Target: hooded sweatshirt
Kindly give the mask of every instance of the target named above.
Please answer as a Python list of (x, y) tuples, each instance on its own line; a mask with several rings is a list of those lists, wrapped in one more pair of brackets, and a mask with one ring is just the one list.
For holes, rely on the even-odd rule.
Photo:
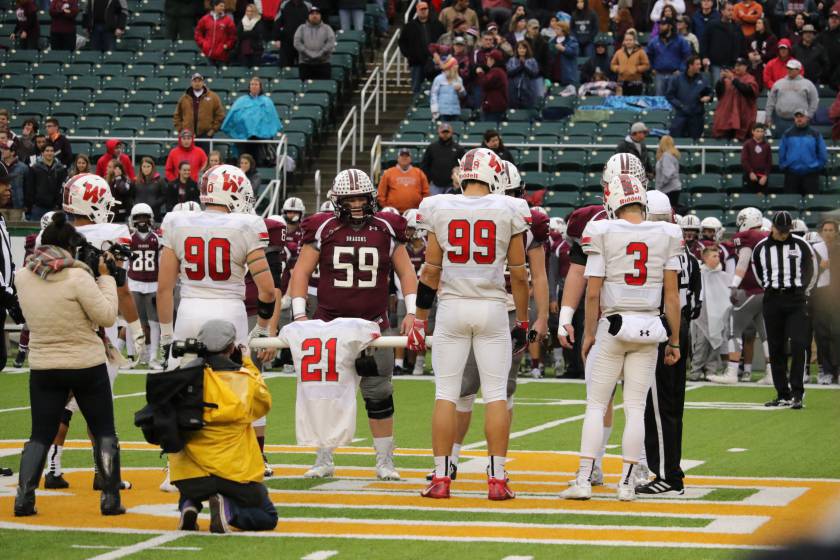
[[(122, 143), (119, 139), (110, 139), (105, 142), (106, 150), (106, 154), (102, 155), (97, 161), (96, 168), (96, 174), (103, 178), (106, 176), (108, 163), (114, 158), (114, 153), (117, 146)], [(119, 161), (123, 166), (128, 177), (132, 182), (135, 181), (135, 171), (129, 157), (123, 152), (119, 157)]]
[(191, 178), (197, 182), (200, 170), (205, 167), (207, 160), (207, 154), (200, 148), (195, 146), (193, 138), (189, 148), (183, 148), (180, 143), (170, 151), (165, 164), (165, 177), (168, 182), (175, 181), (178, 177), (178, 170), (179, 164), (183, 161), (188, 161), (191, 166)]

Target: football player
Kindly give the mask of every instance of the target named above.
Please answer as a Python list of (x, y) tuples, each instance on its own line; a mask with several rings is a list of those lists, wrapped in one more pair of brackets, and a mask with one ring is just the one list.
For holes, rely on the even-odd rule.
[[(406, 223), (402, 216), (376, 211), (375, 189), (367, 174), (355, 168), (339, 172), (334, 181), (331, 195), (335, 210), (333, 214), (319, 213), (308, 217), (302, 224), (301, 249), (291, 279), (289, 293), (292, 299), (292, 312), (295, 320), (307, 320), (306, 299), (308, 282), (317, 266), (320, 272), (317, 293), (317, 305), (313, 318), (328, 321), (340, 317), (359, 318), (377, 322), (383, 331), (388, 327), (389, 278), (392, 268), (399, 279), (405, 299), (406, 315), (400, 332), (405, 335), (413, 326), (416, 308), (416, 273), (406, 250)], [(378, 375), (363, 377), (360, 384), (376, 452), (376, 474), (380, 480), (399, 480), (399, 475), (393, 464), (393, 425), (394, 405), (392, 393), (393, 354), (388, 348), (375, 351)], [(316, 464), (303, 476), (315, 479), (334, 475), (333, 448), (318, 449)]]
[[(288, 294), (291, 275), (296, 264), (300, 250), (300, 243), (302, 234), (301, 225), (306, 210), (305, 205), (301, 199), (296, 197), (290, 197), (284, 201), (281, 213), (281, 221), (286, 225), (285, 259), (285, 264), (280, 284), (281, 293)], [(283, 368), (284, 373), (294, 373), (294, 368), (291, 351), (287, 348), (283, 348), (272, 366)], [(310, 281), (310, 288), (307, 296), (315, 297), (318, 276), (317, 269)], [(308, 315), (312, 315), (314, 299), (307, 302)], [(280, 327), (284, 325), (285, 321), (281, 320)]]
[[(111, 224), (113, 217), (112, 207), (118, 203), (112, 196), (108, 182), (95, 174), (78, 174), (67, 181), (63, 188), (63, 210), (72, 217), (74, 225), (79, 233), (83, 234), (88, 242), (98, 249), (106, 249), (113, 244), (130, 245), (130, 234), (125, 224)], [(63, 479), (61, 463), (64, 443), (72, 416), (79, 409), (75, 399), (71, 399), (67, 406), (58, 432), (48, 454), (49, 460), (49, 469), (45, 477), (45, 488), (66, 488), (70, 485)], [(136, 348), (141, 348), (145, 337), (132, 294), (127, 283), (117, 287), (119, 312), (128, 324)], [(119, 367), (120, 357), (114, 354), (114, 358), (109, 360), (107, 364), (112, 391)], [(115, 325), (104, 330), (107, 343), (115, 346), (118, 338), (118, 327)], [(102, 490), (102, 478), (96, 473), (94, 479), (94, 490)], [(130, 484), (123, 481), (123, 489), (130, 488)]]
[(701, 221), (696, 215), (688, 214), (683, 216), (679, 224), (682, 230), (687, 250), (693, 256), (697, 259), (701, 258), (702, 250), (704, 246), (700, 241)]
[[(580, 463), (575, 484), (562, 492), (560, 497), (568, 499), (589, 499), (591, 495), (591, 480), (596, 458), (603, 440), (603, 419), (619, 378), (624, 375), (624, 402), (626, 421), (622, 443), (623, 467), (617, 497), (623, 501), (635, 500), (635, 473), (644, 443), (644, 418), (645, 404), (656, 366), (658, 344), (668, 339), (664, 362), (670, 366), (680, 358), (679, 338), (680, 312), (678, 286), (679, 256), (683, 250), (682, 232), (670, 223), (646, 221), (646, 191), (639, 180), (629, 175), (620, 175), (611, 179), (604, 192), (605, 205), (611, 220), (590, 222), (583, 233), (582, 244), (588, 256), (586, 268), (587, 286), (586, 317), (582, 351), (588, 372), (586, 415), (582, 429)], [(663, 299), (670, 335), (658, 316)]]
[[(425, 231), (417, 228), (417, 209), (409, 209), (404, 212), (403, 216), (406, 221), (406, 236), (408, 240), (406, 247), (409, 257), (414, 267), (416, 275), (419, 277), (420, 270), (425, 259), (426, 244), (425, 239)], [(408, 352), (415, 358), (412, 375), (424, 375), (425, 352), (418, 353)], [(404, 297), (400, 289), (398, 293), (397, 311), (396, 315), (397, 319), (396, 323), (401, 324), (405, 314)], [(403, 366), (406, 352), (404, 348), (395, 348), (395, 369)]]
[(128, 277), (129, 288), (134, 298), (147, 343), (138, 353), (140, 363), (146, 363), (153, 370), (162, 370), (162, 365), (157, 361), (160, 338), (160, 329), (155, 301), (157, 288), (158, 266), (160, 243), (159, 235), (153, 230), (154, 214), (149, 204), (141, 203), (132, 207), (129, 219), (134, 230), (132, 234), (130, 247), (134, 256), (130, 262)]
[[(457, 417), (456, 405), (462, 393), (464, 370), (471, 350), (476, 358), (485, 408), (485, 431), (488, 442), (488, 499), (507, 500), (516, 496), (509, 486), (505, 469), (510, 423), (508, 407), (508, 384), (513, 352), (520, 353), (527, 347), (528, 325), (528, 284), (523, 236), (527, 230), (531, 214), (527, 207), (504, 195), (504, 163), (490, 150), (479, 148), (466, 153), (460, 163), (460, 184), (463, 195), (439, 195), (422, 200), (418, 214), (418, 226), (427, 230), (428, 239), (425, 263), (421, 272), (418, 300), (418, 317), (409, 338), (409, 349), (424, 349), (426, 321), (436, 293), (440, 290), (432, 357), (436, 389), (432, 426), (432, 440), (435, 468), (432, 480), (420, 495), (431, 498), (448, 498), (450, 494), (452, 450), (456, 435)], [(508, 327), (508, 296), (505, 286), (505, 264), (506, 260), (516, 313), (514, 331)]]

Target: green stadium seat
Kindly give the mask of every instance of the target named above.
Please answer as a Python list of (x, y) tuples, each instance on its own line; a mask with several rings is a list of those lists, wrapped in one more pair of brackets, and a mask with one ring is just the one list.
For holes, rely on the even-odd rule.
[(527, 190), (537, 190), (546, 188), (551, 184), (554, 179), (554, 175), (548, 172), (526, 171), (521, 173), (523, 183), (525, 184)]
[(721, 177), (717, 174), (706, 174), (692, 177), (686, 181), (686, 191), (693, 194), (696, 193), (712, 193), (720, 191), (721, 181)]
[(580, 172), (563, 171), (555, 174), (549, 186), (554, 191), (579, 192), (581, 191), (584, 184), (586, 183), (585, 174)]
[(582, 149), (567, 149), (557, 151), (555, 155), (555, 168), (559, 171), (570, 171), (581, 172), (586, 169), (587, 152)]
[(721, 185), (721, 189), (728, 194), (736, 193), (740, 193), (743, 189), (743, 177), (739, 174), (734, 174), (732, 175), (726, 175), (722, 177)]
[(582, 195), (580, 199), (580, 206), (598, 205), (603, 204), (603, 194), (588, 193), (588, 192)]
[(747, 207), (755, 207), (763, 211), (766, 209), (767, 202), (765, 196), (760, 194), (744, 193), (733, 193), (730, 198), (730, 208), (736, 212)]
[(573, 209), (577, 207), (579, 197), (577, 192), (570, 192), (549, 190), (546, 194), (543, 200), (543, 206), (557, 208), (557, 207), (569, 209)]
[(702, 192), (697, 192), (692, 194), (691, 199), (691, 206), (698, 210), (715, 210), (720, 211), (725, 210), (728, 206), (728, 196), (722, 193)]
[(312, 93), (326, 93), (330, 95), (338, 95), (339, 90), (339, 86), (337, 82), (333, 80), (309, 80), (302, 83), (302, 90), (305, 94)]
[(804, 205), (805, 209), (817, 212), (831, 211), (840, 208), (840, 200), (837, 196), (824, 194), (814, 194), (805, 196)]
[[(540, 151), (537, 149), (524, 149), (519, 152), (517, 159), (517, 166), (520, 171), (540, 171)], [(542, 171), (549, 172), (554, 172), (554, 161), (553, 152), (549, 150), (542, 150)]]
[(595, 136), (601, 133), (605, 130), (600, 124), (591, 122), (575, 122), (573, 121), (568, 123), (565, 131), (567, 135), (584, 135)]
[(609, 158), (613, 155), (612, 151), (601, 150), (603, 151), (593, 151), (589, 153), (589, 155), (586, 167), (589, 172), (601, 173)]
[(801, 196), (797, 194), (780, 194), (772, 193), (767, 196), (767, 209), (776, 211), (777, 210), (786, 210), (796, 212), (798, 213), (803, 207), (803, 201)]
[(76, 116), (82, 115), (87, 110), (87, 104), (81, 101), (69, 101), (62, 99), (62, 102), (54, 104), (53, 113), (56, 116), (60, 118), (65, 115)]

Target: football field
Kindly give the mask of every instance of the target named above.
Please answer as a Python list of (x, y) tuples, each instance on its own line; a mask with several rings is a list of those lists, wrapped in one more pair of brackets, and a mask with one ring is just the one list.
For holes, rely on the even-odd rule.
[[(354, 445), (336, 452), (336, 479), (306, 480), (301, 476), (314, 459), (313, 450), (294, 445), (294, 377), (268, 374), (274, 403), (269, 419), (266, 450), (276, 473), (267, 483), (281, 519), (274, 532), (209, 535), (209, 510), (199, 517), (200, 533), (177, 532), (177, 495), (159, 492), (165, 461), (158, 449), (145, 443), (132, 417), (144, 403), (144, 375), (120, 374), (115, 387), (118, 432), (122, 442), (123, 478), (134, 486), (121, 494), (129, 513), (118, 517), (100, 517), (97, 494), (91, 489), (92, 459), (82, 419), (75, 417), (63, 461), (71, 488), (59, 491), (38, 490), (38, 516), (14, 518), (12, 508), (16, 477), (0, 478), (0, 550), (4, 559), (55, 558), (253, 559), (272, 558), (317, 560), (423, 558), (438, 557), (503, 560), (574, 558), (646, 559), (710, 559), (743, 557), (756, 549), (773, 547), (823, 533), (840, 506), (840, 390), (808, 387), (804, 410), (768, 409), (762, 404), (774, 396), (772, 387), (749, 384), (730, 388), (690, 383), (686, 397), (683, 458), (687, 476), (685, 496), (621, 502), (615, 500), (623, 416), (619, 409), (605, 463), (606, 482), (588, 502), (562, 501), (557, 496), (575, 472), (584, 405), (584, 385), (578, 382), (521, 380), (517, 395), (508, 468), (516, 500), (490, 503), (486, 498), (482, 405), (478, 404), (450, 500), (428, 500), (418, 496), (431, 465), (430, 419), (434, 388), (431, 376), (395, 378), (397, 465), (404, 480), (385, 483), (375, 480), (372, 442), (361, 402)], [(29, 432), (28, 374), (0, 373), (0, 464), (17, 470), (21, 447)]]

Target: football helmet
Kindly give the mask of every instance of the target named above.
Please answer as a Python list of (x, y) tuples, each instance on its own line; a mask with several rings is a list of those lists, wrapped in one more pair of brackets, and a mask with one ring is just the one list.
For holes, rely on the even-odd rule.
[(154, 217), (154, 213), (152, 209), (148, 204), (144, 203), (138, 203), (133, 206), (129, 215), (133, 218), (140, 215), (147, 215), (153, 218)]
[(49, 211), (42, 216), (40, 220), (40, 227), (41, 231), (47, 228), (52, 221), (52, 218), (55, 213), (54, 211)]
[(629, 174), (619, 174), (611, 179), (604, 189), (604, 205), (609, 219), (616, 219), (616, 212), (621, 208), (633, 204), (639, 204), (646, 209), (647, 205), (647, 192), (639, 179)]
[(418, 210), (413, 208), (407, 210), (403, 213), (403, 217), (407, 223), (406, 228), (413, 230), (412, 238), (420, 238), (425, 236), (425, 231), (423, 230), (417, 229), (417, 220)]
[(398, 215), (400, 215), (399, 211), (394, 207), (390, 206), (386, 206), (382, 208), (381, 207), (380, 212)]
[(550, 230), (561, 233), (561, 235), (565, 235), (566, 231), (566, 223), (564, 219), (560, 217), (551, 217), (549, 220), (549, 226)]
[(304, 215), (306, 210), (304, 202), (299, 197), (289, 197), (284, 202), (281, 210), (287, 221), (292, 223), (296, 223), (300, 221)]
[(821, 237), (818, 232), (814, 231), (809, 231), (805, 233), (804, 238), (809, 244), (814, 245), (823, 241)]
[(323, 203), (322, 203), (319, 209), (320, 212), (334, 212), (335, 208), (334, 204), (331, 200), (327, 200)]
[(505, 194), (519, 198), (524, 194), (524, 185), (522, 182), (520, 173), (514, 164), (505, 160), (502, 160), (502, 164), (503, 170), (500, 176), (504, 189)]
[(761, 226), (761, 231), (766, 232), (770, 232), (772, 228), (772, 223), (768, 218), (764, 217), (762, 217)]
[(485, 148), (476, 148), (467, 152), (459, 162), (459, 168), (460, 186), (462, 191), (466, 182), (480, 182), (484, 183), (488, 186), (490, 193), (500, 194), (504, 192), (505, 186), (501, 177), (503, 170), (503, 161), (492, 150)]
[(806, 223), (800, 219), (794, 219), (792, 223), (791, 233), (803, 236), (808, 232), (808, 228)]
[[(706, 217), (701, 222), (701, 234), (703, 238), (712, 241), (719, 242), (721, 239), (724, 232), (724, 228), (720, 220), (714, 217)], [(711, 230), (713, 234), (709, 235), (705, 232)]]
[(737, 215), (736, 220), (736, 224), (738, 228), (738, 231), (744, 231), (750, 229), (758, 228), (762, 227), (763, 215), (759, 209), (752, 207), (748, 207), (741, 210)]
[(151, 229), (151, 225), (154, 218), (154, 214), (152, 209), (147, 203), (138, 203), (132, 207), (129, 218), (129, 226), (138, 230), (143, 233), (147, 232)]
[(244, 172), (237, 167), (226, 164), (211, 167), (202, 175), (200, 186), (200, 201), (206, 205), (218, 205), (226, 207), (230, 212), (247, 212), (249, 195), (253, 198), (253, 191), (250, 182)]
[(690, 214), (686, 214), (681, 220), (680, 224), (685, 241), (692, 241), (697, 240), (700, 234), (700, 227), (701, 221), (696, 215)]
[(195, 212), (201, 212), (201, 207), (198, 202), (192, 201), (186, 201), (188, 202), (178, 203), (173, 207), (172, 211)]
[[(377, 208), (375, 194), (375, 189), (368, 175), (359, 169), (348, 169), (340, 172), (335, 178), (331, 191), (330, 198), (335, 208), (334, 213), (339, 220), (360, 223), (365, 221), (375, 214)], [(346, 199), (352, 197), (363, 197), (367, 199), (365, 204), (361, 208), (353, 209)]]
[(647, 220), (652, 221), (661, 221), (672, 222), (673, 218), (673, 211), (668, 196), (659, 191), (652, 190), (647, 192)]
[(113, 219), (114, 215), (110, 208), (120, 203), (113, 198), (109, 185), (105, 179), (94, 174), (85, 173), (74, 176), (65, 183), (63, 190), (63, 210), (69, 214), (85, 217), (95, 223), (108, 223)]
[(640, 159), (635, 155), (628, 153), (618, 153), (610, 157), (604, 168), (601, 181), (602, 187), (606, 187), (613, 178), (619, 175), (624, 174), (631, 175), (640, 181), (643, 189), (647, 189), (648, 179), (643, 165)]

